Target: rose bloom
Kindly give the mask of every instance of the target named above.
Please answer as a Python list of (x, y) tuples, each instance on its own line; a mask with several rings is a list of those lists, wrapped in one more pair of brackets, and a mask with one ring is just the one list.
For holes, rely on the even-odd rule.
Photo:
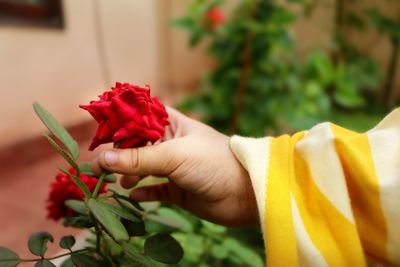
[(131, 148), (143, 146), (149, 142), (153, 143), (162, 138), (165, 132), (165, 126), (169, 124), (168, 117), (165, 107), (156, 97), (150, 97), (150, 87), (144, 88), (126, 83), (116, 83), (115, 87), (99, 96), (100, 99), (96, 101), (91, 101), (89, 105), (81, 105), (80, 107), (88, 111), (98, 123), (98, 128), (89, 149), (92, 150), (101, 144), (113, 142), (120, 148)]
[[(50, 185), (50, 192), (49, 196), (47, 200), (47, 210), (48, 212), (47, 217), (56, 221), (63, 217), (72, 216), (76, 215), (76, 213), (65, 205), (64, 202), (70, 199), (83, 200), (84, 196), (82, 192), (74, 183), (69, 176), (63, 173), (58, 173), (55, 180)], [(79, 177), (87, 186), (92, 193), (96, 186), (98, 179), (84, 174), (80, 174)], [(106, 183), (103, 183), (100, 188), (99, 193), (106, 193)], [(75, 170), (71, 168), (69, 171), (70, 174), (75, 174)]]
[(214, 29), (225, 22), (226, 19), (224, 14), (222, 13), (220, 9), (216, 8), (211, 8), (213, 9), (209, 9), (206, 13), (206, 18), (208, 25), (209, 23), (210, 28)]

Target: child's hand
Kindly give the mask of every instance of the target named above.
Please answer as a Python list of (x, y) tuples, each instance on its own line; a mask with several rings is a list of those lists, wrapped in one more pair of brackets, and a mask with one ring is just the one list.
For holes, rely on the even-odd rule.
[(93, 170), (98, 173), (103, 169), (126, 175), (121, 180), (122, 187), (129, 188), (134, 186), (140, 178), (147, 175), (166, 176), (170, 178), (170, 182), (165, 184), (134, 189), (131, 193), (131, 197), (138, 201), (159, 201), (178, 205), (200, 217), (217, 223), (229, 226), (241, 226), (258, 224), (256, 203), (249, 176), (230, 150), (229, 137), (218, 132), (210, 127), (189, 118), (173, 109), (168, 109), (169, 118), (171, 125), (167, 128), (164, 141), (158, 144), (135, 149), (118, 149), (102, 152), (93, 163)]

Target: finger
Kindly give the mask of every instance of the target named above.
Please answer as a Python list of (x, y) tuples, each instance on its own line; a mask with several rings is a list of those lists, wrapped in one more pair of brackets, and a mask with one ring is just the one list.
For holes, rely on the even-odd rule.
[(102, 152), (92, 163), (92, 167), (93, 171), (101, 169), (121, 174), (133, 176), (156, 175), (167, 175), (176, 168), (177, 160), (170, 160), (177, 157), (174, 152), (176, 150), (175, 146), (167, 143), (169, 142), (165, 142), (155, 145), (129, 149), (114, 149)]
[(133, 200), (138, 201), (159, 201), (163, 203), (169, 204), (173, 204), (181, 206), (185, 205), (184, 204), (185, 194), (184, 190), (180, 188), (173, 183), (166, 183), (162, 184), (138, 188), (131, 191), (130, 196)]
[(126, 189), (129, 189), (137, 185), (137, 183), (143, 178), (139, 176), (127, 176), (125, 175), (121, 177), (120, 182), (121, 186)]

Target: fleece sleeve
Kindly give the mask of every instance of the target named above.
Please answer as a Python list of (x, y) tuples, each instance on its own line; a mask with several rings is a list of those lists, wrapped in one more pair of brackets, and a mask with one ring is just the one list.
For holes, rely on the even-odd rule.
[(392, 266), (400, 266), (400, 108), (390, 114), (373, 129), (365, 133), (356, 133), (330, 123), (322, 123), (306, 132), (297, 133), (292, 136), (268, 137), (258, 139), (235, 136), (231, 138), (231, 149), (250, 175), (257, 202), (264, 237), (268, 267), (307, 266), (336, 266), (340, 267), (351, 266), (366, 266), (372, 262)]

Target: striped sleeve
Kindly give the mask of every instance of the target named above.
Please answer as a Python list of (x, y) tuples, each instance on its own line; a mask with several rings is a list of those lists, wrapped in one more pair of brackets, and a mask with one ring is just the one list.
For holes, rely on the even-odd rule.
[(376, 263), (393, 266), (400, 266), (400, 108), (390, 114), (373, 129), (365, 133), (356, 133), (330, 123), (322, 123), (306, 132), (301, 132), (291, 136), (286, 135), (274, 138), (268, 137), (258, 139), (235, 136), (231, 138), (231, 148), (244, 167), (248, 170), (255, 193), (266, 247), (267, 267), (304, 266), (366, 266), (371, 263)]

